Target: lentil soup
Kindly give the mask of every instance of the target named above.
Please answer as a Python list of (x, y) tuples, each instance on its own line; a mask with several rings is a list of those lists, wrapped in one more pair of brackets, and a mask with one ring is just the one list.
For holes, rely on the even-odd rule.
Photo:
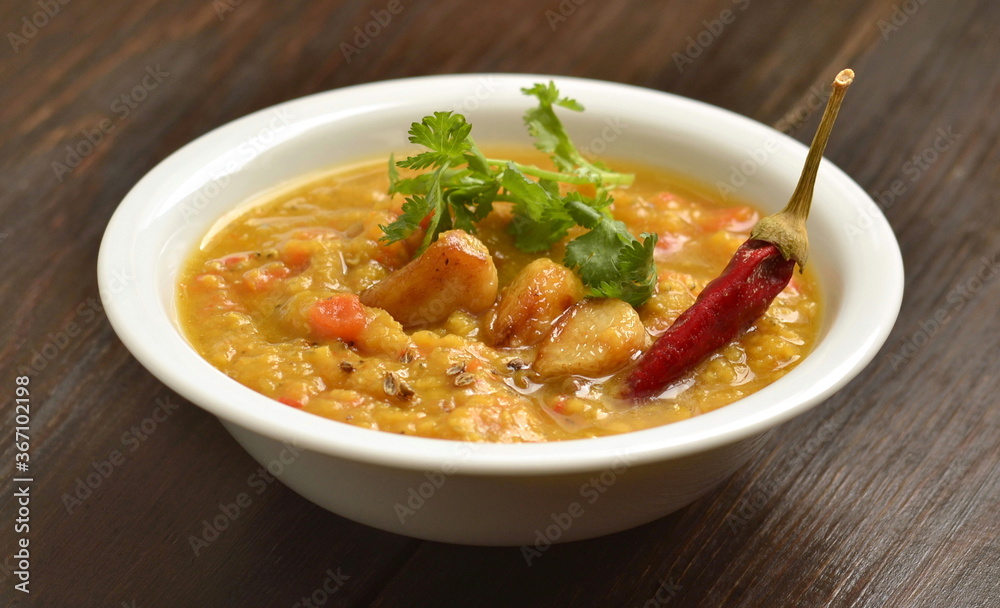
[[(793, 368), (812, 348), (820, 328), (820, 302), (812, 273), (797, 274), (752, 328), (713, 355), (651, 402), (636, 405), (611, 397), (615, 374), (628, 367), (726, 265), (761, 214), (748, 204), (714, 201), (709, 191), (663, 171), (629, 163), (615, 164), (637, 175), (633, 185), (615, 190), (612, 213), (634, 233), (656, 233), (657, 292), (637, 310), (619, 299), (590, 299), (576, 275), (560, 263), (569, 236), (546, 253), (529, 254), (516, 249), (506, 229), (512, 215), (502, 202), (478, 225), (474, 236), (459, 230), (448, 231), (411, 263), (420, 238), (384, 245), (381, 227), (397, 217), (403, 197), (386, 195), (388, 184), (384, 161), (339, 169), (266, 194), (214, 228), (182, 269), (177, 295), (180, 324), (192, 346), (214, 366), (245, 385), (292, 407), (334, 420), (389, 432), (468, 441), (527, 442), (574, 439), (627, 432), (670, 423), (722, 407), (770, 384)], [(543, 156), (518, 149), (514, 156), (542, 165)]]

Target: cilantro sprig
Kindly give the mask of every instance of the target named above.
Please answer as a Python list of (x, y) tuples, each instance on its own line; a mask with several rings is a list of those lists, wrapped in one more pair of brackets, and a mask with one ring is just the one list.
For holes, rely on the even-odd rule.
[[(487, 158), (471, 138), (471, 126), (462, 114), (436, 112), (411, 125), (408, 141), (428, 149), (399, 161), (389, 157), (390, 192), (405, 195), (401, 216), (382, 228), (387, 244), (403, 240), (424, 229), (419, 254), (444, 231), (454, 228), (476, 233), (476, 223), (491, 213), (495, 201), (512, 202), (514, 216), (507, 228), (518, 248), (527, 252), (544, 252), (566, 237), (570, 229), (578, 225), (589, 230), (567, 243), (564, 264), (575, 271), (594, 296), (619, 298), (637, 307), (651, 296), (657, 283), (653, 252), (658, 237), (654, 234), (641, 233), (641, 241), (631, 234), (623, 223), (612, 218), (610, 188), (632, 183), (634, 175), (614, 172), (601, 163), (588, 161), (574, 145), (555, 112), (555, 106), (582, 112), (583, 106), (573, 99), (561, 97), (553, 82), (522, 89), (525, 94), (538, 98), (538, 106), (525, 112), (524, 120), (537, 148), (550, 156), (558, 171), (553, 171), (504, 159)], [(573, 186), (592, 185), (596, 194), (590, 197), (572, 189), (563, 195), (560, 184)], [(398, 168), (427, 171), (410, 178), (401, 178)]]

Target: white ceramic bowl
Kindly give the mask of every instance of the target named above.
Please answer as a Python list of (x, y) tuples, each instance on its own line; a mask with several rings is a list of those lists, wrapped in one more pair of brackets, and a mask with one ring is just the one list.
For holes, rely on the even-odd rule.
[(659, 92), (613, 83), (551, 76), (469, 74), (379, 82), (321, 93), (262, 110), (216, 129), (177, 151), (147, 174), (124, 199), (107, 228), (99, 258), (99, 282), (108, 317), (125, 345), (149, 371), (185, 398), (220, 418), (231, 434), (257, 460), (298, 493), (326, 509), (365, 524), (413, 537), (468, 544), (541, 546), (616, 532), (659, 518), (695, 500), (745, 463), (770, 429), (820, 403), (854, 377), (873, 358), (895, 322), (903, 291), (902, 261), (894, 235), (877, 206), (859, 186), (828, 160), (821, 164), (809, 226), (812, 254), (825, 298), (825, 318), (816, 350), (785, 377), (751, 396), (716, 411), (659, 428), (597, 439), (518, 445), (477, 444), (394, 435), (355, 427), (294, 410), (244, 387), (201, 359), (178, 329), (174, 303), (175, 281), (180, 263), (218, 218), (255, 194), (306, 173), (408, 147), (404, 136), (410, 123), (435, 110), (452, 109), (468, 115), (478, 143), (528, 141), (520, 117), (531, 102), (518, 89), (553, 78), (563, 93), (585, 104), (585, 114), (561, 113), (578, 146), (614, 157), (632, 158), (680, 171), (776, 212), (791, 194), (807, 151), (803, 145), (757, 122), (702, 103)]

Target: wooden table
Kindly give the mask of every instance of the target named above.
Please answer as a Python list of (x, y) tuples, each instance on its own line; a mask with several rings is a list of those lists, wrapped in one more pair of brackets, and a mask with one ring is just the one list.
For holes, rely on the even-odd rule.
[[(841, 0), (821, 3), (724, 0), (681, 2), (571, 0), (486, 2), (383, 0), (335, 2), (224, 0), (10, 0), (0, 10), (7, 46), (0, 49), (0, 239), (3, 315), (3, 557), (15, 552), (16, 491), (13, 399), (18, 368), (30, 371), (30, 597), (14, 590), (14, 560), (2, 563), (0, 597), (16, 606), (906, 606), (1000, 606), (1000, 408), (998, 404), (1000, 210), (1000, 9), (992, 0)], [(844, 65), (858, 72), (827, 155), (874, 196), (896, 231), (905, 257), (907, 290), (899, 322), (876, 360), (832, 400), (772, 432), (762, 452), (718, 489), (672, 516), (614, 536), (555, 547), (528, 568), (518, 548), (475, 548), (418, 541), (370, 529), (319, 509), (276, 482), (265, 487), (215, 541), (196, 557), (188, 539), (242, 491), (258, 467), (213, 418), (152, 378), (124, 349), (100, 311), (95, 266), (100, 237), (116, 205), (143, 174), (181, 145), (229, 120), (284, 100), (356, 83), (422, 74), (491, 71), (565, 74), (631, 83), (699, 99), (776, 126), (807, 142), (827, 83)]]

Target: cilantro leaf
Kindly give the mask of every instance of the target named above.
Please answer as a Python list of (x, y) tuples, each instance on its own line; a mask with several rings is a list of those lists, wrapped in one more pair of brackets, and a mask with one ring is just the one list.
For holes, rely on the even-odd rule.
[(421, 252), (427, 248), (436, 238), (438, 234), (451, 228), (451, 215), (446, 208), (444, 195), (441, 185), (442, 168), (435, 171), (425, 200), (430, 213), (429, 220), (427, 224), (426, 233), (419, 250)]
[(619, 251), (620, 275), (612, 281), (604, 281), (597, 285), (591, 285), (592, 293), (597, 296), (618, 298), (638, 307), (649, 299), (654, 293), (657, 281), (657, 275), (653, 261), (654, 249), (658, 239), (656, 234), (641, 233), (642, 243), (634, 239), (625, 247)]
[(577, 271), (585, 285), (591, 288), (591, 294), (602, 297), (616, 297), (638, 307), (654, 293), (657, 278), (653, 257), (657, 234), (642, 233), (640, 241), (630, 233), (624, 223), (613, 219), (584, 202), (580, 196), (568, 202), (568, 206), (577, 222), (591, 230), (568, 243), (563, 263), (571, 269)]
[(533, 181), (520, 172), (512, 162), (508, 164), (501, 177), (501, 184), (514, 202), (515, 208), (515, 215), (508, 227), (508, 232), (515, 237), (515, 246), (526, 252), (538, 252), (547, 250), (555, 243), (565, 237), (568, 231), (575, 223), (559, 195), (558, 185), (549, 180)]
[[(474, 146), (470, 138), (471, 128), (463, 115), (446, 112), (437, 112), (425, 117), (418, 123), (412, 123), (409, 132), (411, 142), (430, 149), (397, 162), (390, 158), (390, 193), (411, 194), (402, 207), (403, 214), (387, 226), (380, 226), (384, 233), (382, 240), (390, 244), (407, 238), (416, 232), (427, 218), (426, 234), (418, 251), (422, 252), (442, 232), (451, 228), (453, 224), (451, 209), (448, 204), (448, 196), (445, 191), (463, 173), (451, 170), (452, 166), (465, 163), (467, 154)], [(396, 166), (416, 170), (437, 167), (432, 173), (423, 174), (411, 179), (400, 179)], [(462, 226), (471, 228), (472, 224), (467, 214), (458, 219)]]
[(540, 150), (551, 155), (559, 170), (575, 172), (577, 167), (582, 165), (583, 160), (566, 133), (561, 122), (551, 106), (555, 104), (577, 111), (582, 111), (583, 107), (574, 101), (567, 99), (560, 99), (554, 83), (550, 81), (547, 86), (539, 83), (530, 88), (521, 89), (523, 93), (536, 96), (539, 101), (539, 106), (528, 110), (523, 117), (531, 135), (535, 138), (535, 146)]
[(388, 170), (387, 170), (389, 182), (389, 194), (396, 192), (396, 189), (400, 182), (400, 176), (397, 167), (394, 154), (390, 153), (388, 164)]
[(501, 176), (501, 184), (514, 200), (516, 211), (530, 220), (539, 221), (548, 214), (558, 211), (566, 212), (561, 209), (561, 201), (538, 182), (529, 179), (516, 168), (513, 163), (509, 163)]
[(524, 119), (530, 133), (535, 139), (535, 147), (550, 155), (553, 161), (560, 170), (573, 173), (599, 186), (629, 184), (632, 180), (631, 176), (609, 171), (601, 165), (587, 161), (576, 148), (555, 112), (553, 106), (555, 105), (579, 112), (584, 110), (583, 106), (575, 100), (561, 96), (553, 81), (546, 84), (537, 83), (531, 88), (522, 88), (523, 93), (537, 97), (540, 105), (525, 112)]
[(379, 226), (385, 234), (381, 239), (389, 243), (406, 239), (416, 231), (422, 221), (431, 211), (431, 207), (425, 196), (416, 195), (406, 199), (402, 206), (402, 214), (389, 224)]
[[(654, 292), (656, 277), (653, 253), (657, 235), (642, 234), (642, 242), (631, 235), (623, 223), (611, 217), (609, 187), (631, 183), (633, 176), (608, 170), (603, 164), (587, 161), (574, 146), (553, 107), (582, 111), (584, 107), (572, 98), (562, 97), (552, 81), (521, 90), (538, 99), (538, 107), (528, 110), (523, 118), (535, 140), (536, 147), (549, 154), (558, 170), (552, 171), (508, 160), (486, 158), (473, 141), (470, 126), (463, 115), (439, 111), (410, 126), (409, 141), (426, 149), (400, 161), (390, 156), (389, 193), (406, 196), (399, 217), (383, 227), (383, 242), (394, 243), (424, 231), (418, 255), (445, 230), (456, 228), (474, 233), (477, 223), (491, 213), (495, 201), (513, 202), (513, 217), (507, 228), (518, 248), (527, 252), (544, 252), (566, 237), (572, 227), (578, 225), (590, 230), (567, 244), (564, 264), (576, 271), (595, 296), (620, 298), (638, 307)], [(586, 196), (574, 190), (564, 194), (560, 185), (594, 185), (595, 196)], [(423, 172), (403, 179), (397, 168)]]
[(432, 115), (426, 116), (418, 123), (413, 123), (409, 131), (409, 142), (429, 148), (429, 150), (409, 157), (398, 163), (398, 166), (417, 170), (435, 166), (449, 165), (461, 163), (464, 154), (471, 146), (469, 139), (471, 128), (463, 115), (450, 112), (436, 112)]

